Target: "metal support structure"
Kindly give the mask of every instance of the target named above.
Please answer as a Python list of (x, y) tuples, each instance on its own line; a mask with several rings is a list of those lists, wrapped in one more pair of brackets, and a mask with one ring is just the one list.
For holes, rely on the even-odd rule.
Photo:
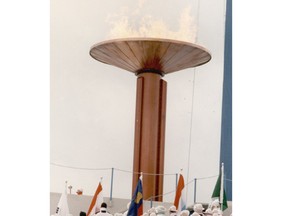
[[(162, 196), (157, 196), (163, 194), (164, 155), (165, 124), (166, 116), (166, 99), (167, 85), (166, 81), (162, 80), (160, 74), (145, 72), (138, 75), (137, 83), (136, 106), (135, 132), (134, 153), (133, 172), (138, 173), (142, 172), (148, 174), (143, 176), (143, 200), (153, 197), (155, 201), (162, 201)], [(139, 176), (139, 174), (133, 175), (133, 182), (132, 191), (136, 188)]]
[(178, 173), (176, 173), (176, 190), (177, 192), (178, 180)]
[(112, 166), (111, 175), (111, 180), (110, 193), (110, 204), (112, 202), (112, 198), (113, 188), (113, 181), (114, 173), (114, 169)]
[(194, 178), (194, 203), (196, 203), (196, 188), (197, 180), (198, 179)]

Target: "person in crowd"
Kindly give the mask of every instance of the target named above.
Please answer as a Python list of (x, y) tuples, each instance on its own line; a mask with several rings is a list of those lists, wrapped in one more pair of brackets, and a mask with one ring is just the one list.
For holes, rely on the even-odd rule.
[(98, 216), (113, 216), (111, 214), (107, 212), (107, 205), (104, 201), (101, 205), (100, 210), (101, 211), (93, 215)]
[(175, 206), (173, 204), (171, 207), (170, 205), (169, 212), (169, 216), (177, 216), (177, 210)]
[(127, 214), (129, 210), (131, 202), (128, 202), (127, 205), (127, 209), (123, 214), (123, 216), (127, 216)]
[(208, 213), (215, 216), (215, 215), (220, 216), (218, 215), (223, 215), (223, 211), (222, 213), (220, 206), (220, 203), (218, 199), (217, 199), (213, 201), (212, 202), (206, 210), (205, 213)]
[(215, 209), (212, 210), (212, 216), (223, 216), (223, 215), (222, 211), (215, 208)]
[(183, 210), (180, 212), (180, 216), (189, 216), (190, 214), (189, 210)]
[(220, 203), (218, 199), (217, 199), (213, 201), (211, 205), (211, 209), (213, 216), (216, 216), (216, 213), (218, 216), (222, 216), (223, 215), (223, 211), (222, 213), (220, 206)]
[(163, 206), (158, 206), (154, 209), (156, 210), (156, 215), (159, 216), (165, 216), (166, 208)]
[(212, 212), (211, 205), (210, 203), (208, 207), (205, 211), (205, 213), (209, 214), (207, 215), (212, 215)]
[(148, 210), (148, 215), (151, 216), (152, 213), (155, 213), (156, 216), (156, 209), (153, 207)]
[(193, 213), (191, 216), (204, 216), (203, 212), (204, 208), (203, 208), (202, 204), (198, 203), (199, 204), (195, 204), (193, 207), (194, 212)]

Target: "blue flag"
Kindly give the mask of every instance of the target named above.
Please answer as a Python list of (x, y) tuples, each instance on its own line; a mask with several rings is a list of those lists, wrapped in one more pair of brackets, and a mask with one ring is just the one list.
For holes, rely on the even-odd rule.
[(133, 195), (130, 206), (128, 211), (127, 216), (141, 216), (143, 213), (143, 197), (142, 180), (142, 176), (140, 176), (138, 183)]

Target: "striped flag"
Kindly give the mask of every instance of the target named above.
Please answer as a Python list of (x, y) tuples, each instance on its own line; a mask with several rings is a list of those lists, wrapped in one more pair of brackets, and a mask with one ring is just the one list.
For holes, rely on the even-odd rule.
[(130, 206), (128, 211), (127, 216), (139, 216), (143, 215), (143, 196), (142, 179), (142, 174), (139, 178), (138, 183), (133, 195)]
[(224, 188), (224, 163), (222, 163), (221, 170), (220, 174), (218, 178), (212, 195), (212, 198), (219, 198), (219, 201), (221, 206), (221, 210), (223, 211), (228, 208), (228, 205), (226, 195)]
[(185, 183), (184, 185), (184, 179), (182, 175), (183, 174), (180, 174), (177, 186), (177, 188), (174, 201), (174, 205), (176, 208), (178, 212), (179, 212), (186, 209), (185, 190), (184, 192)]
[(101, 181), (100, 181), (97, 188), (93, 198), (90, 205), (89, 209), (87, 213), (87, 216), (91, 216), (97, 212), (101, 211), (100, 210), (101, 205), (104, 200), (103, 197), (103, 195)]

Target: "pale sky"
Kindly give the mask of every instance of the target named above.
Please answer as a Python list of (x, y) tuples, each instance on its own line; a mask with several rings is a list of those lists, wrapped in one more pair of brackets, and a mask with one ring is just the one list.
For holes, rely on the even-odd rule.
[[(188, 69), (168, 75), (162, 78), (168, 82), (165, 147), (165, 174), (175, 174), (182, 169), (185, 183), (189, 182), (196, 178), (208, 177), (218, 175), (220, 152), (220, 146), (222, 99), (224, 41), (225, 19), (225, 0), (207, 0), (178, 1), (166, 0), (154, 1), (150, 0), (142, 1), (128, 0), (114, 1), (72, 0), (51, 0), (51, 136), (50, 163), (73, 167), (90, 168), (117, 168), (128, 172), (115, 170), (114, 176), (113, 197), (130, 199), (131, 191), (131, 173), (133, 166), (134, 125), (136, 90), (136, 76), (131, 73), (118, 68), (100, 63), (89, 56), (90, 47), (97, 43), (107, 39), (111, 28), (106, 19), (124, 13), (135, 22), (143, 16), (148, 15), (160, 19), (173, 31), (179, 29), (178, 19), (185, 8), (191, 7), (191, 15), (194, 19), (197, 31), (196, 38), (196, 44), (203, 46), (212, 53), (212, 61), (200, 67)], [(111, 170), (82, 170), (67, 168), (51, 165), (50, 192), (62, 192), (65, 180), (73, 186), (72, 193), (83, 187), (84, 194), (93, 195), (100, 177), (103, 176), (104, 196), (110, 196), (110, 180)], [(204, 202), (209, 202), (217, 177), (197, 181), (197, 201)], [(164, 179), (164, 193), (175, 190), (175, 175), (166, 175)], [(190, 183), (187, 187), (187, 203), (193, 204), (194, 183)], [(173, 202), (174, 198), (174, 193), (164, 196), (164, 201)]]

